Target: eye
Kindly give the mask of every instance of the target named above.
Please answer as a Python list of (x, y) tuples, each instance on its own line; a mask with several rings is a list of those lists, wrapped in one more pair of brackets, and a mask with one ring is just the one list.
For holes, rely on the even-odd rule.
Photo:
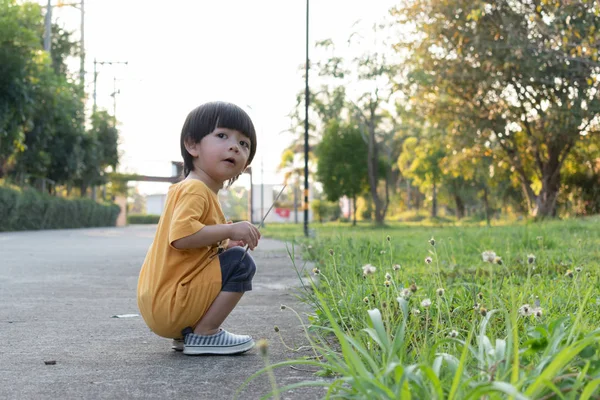
[(250, 144), (246, 141), (242, 141), (244, 140), (240, 141), (240, 145), (243, 147), (249, 148), (250, 146)]
[(226, 136), (226, 134), (221, 132), (220, 132), (215, 135), (220, 138), (225, 138)]

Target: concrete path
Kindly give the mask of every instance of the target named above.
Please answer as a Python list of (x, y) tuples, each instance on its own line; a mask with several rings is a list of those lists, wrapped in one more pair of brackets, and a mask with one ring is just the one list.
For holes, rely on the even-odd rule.
[[(0, 399), (171, 399), (231, 399), (245, 379), (264, 366), (263, 360), (256, 348), (243, 355), (190, 357), (170, 350), (170, 341), (152, 334), (139, 316), (114, 319), (113, 315), (138, 314), (136, 299), (137, 276), (147, 249), (153, 239), (155, 226), (133, 226), (125, 228), (110, 228), (4, 233), (0, 233)], [(292, 352), (284, 347), (273, 328), (278, 325), (288, 345), (298, 347), (306, 343), (300, 324), (292, 312), (279, 310), (282, 303), (308, 312), (305, 305), (297, 303), (293, 288), (300, 284), (284, 243), (263, 238), (253, 255), (258, 265), (253, 291), (247, 294), (225, 323), (225, 327), (237, 333), (250, 334), (256, 339), (265, 338), (269, 341), (269, 358), (273, 362), (312, 355), (306, 351)], [(275, 371), (278, 386), (317, 378), (299, 365), (298, 369), (287, 367)], [(269, 392), (271, 385), (264, 375), (253, 382), (239, 394), (241, 399), (257, 399)], [(324, 388), (302, 388), (281, 396), (286, 399), (319, 399), (325, 394)]]

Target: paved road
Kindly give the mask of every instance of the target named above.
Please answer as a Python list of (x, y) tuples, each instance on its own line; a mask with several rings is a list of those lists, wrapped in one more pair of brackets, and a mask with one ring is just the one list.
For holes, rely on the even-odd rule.
[[(110, 228), (4, 233), (0, 233), (0, 399), (110, 399), (133, 398), (156, 399), (179, 398), (208, 399), (231, 399), (245, 379), (265, 365), (257, 349), (240, 356), (218, 356), (188, 357), (170, 350), (170, 342), (151, 333), (139, 316), (127, 318), (111, 318), (115, 315), (138, 314), (135, 293), (138, 273), (146, 251), (153, 238), (155, 226), (133, 226), (125, 228)], [(306, 307), (296, 303), (293, 287), (300, 283), (282, 242), (263, 239), (254, 254), (259, 269), (254, 282), (255, 290), (247, 294), (225, 323), (225, 327), (235, 332), (268, 339), (270, 360), (279, 361), (311, 354), (286, 350), (273, 328), (278, 325), (290, 345), (300, 346), (306, 343), (299, 322), (292, 313), (280, 310), (280, 304), (294, 305), (306, 311)], [(287, 367), (275, 371), (278, 386), (315, 378), (312, 373)], [(269, 391), (270, 385), (266, 376), (252, 382), (240, 395), (240, 399), (258, 399)], [(326, 393), (322, 388), (305, 388), (284, 394), (283, 399), (318, 399)], [(44, 361), (55, 361), (56, 365), (46, 365)]]

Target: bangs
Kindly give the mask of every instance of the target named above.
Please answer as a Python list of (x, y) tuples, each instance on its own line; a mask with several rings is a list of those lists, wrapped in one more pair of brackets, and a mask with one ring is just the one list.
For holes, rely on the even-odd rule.
[(252, 143), (252, 147), (256, 148), (256, 135), (254, 126), (250, 118), (246, 112), (237, 106), (230, 104), (224, 104), (224, 106), (217, 110), (215, 125), (213, 130), (217, 128), (225, 128), (239, 131), (249, 138)]

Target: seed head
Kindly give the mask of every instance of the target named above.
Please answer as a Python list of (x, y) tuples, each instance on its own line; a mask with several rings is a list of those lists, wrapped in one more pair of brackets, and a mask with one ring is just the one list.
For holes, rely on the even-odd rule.
[(451, 330), (448, 335), (448, 336), (452, 338), (456, 338), (458, 336), (458, 332), (455, 330)]
[(442, 288), (438, 288), (436, 291), (437, 295), (441, 297), (444, 295), (445, 290)]
[(391, 281), (392, 277), (390, 273), (386, 273), (385, 278), (385, 279), (389, 281), (390, 279)]
[(565, 274), (566, 277), (573, 278), (574, 275), (572, 270), (567, 270)]
[(415, 315), (418, 315), (422, 312), (419, 309), (415, 308), (414, 307), (411, 311), (411, 313)]
[(496, 257), (496, 253), (492, 251), (488, 250), (482, 253), (482, 258), (484, 262), (486, 262), (493, 263)]
[(582, 267), (578, 266), (580, 267), (576, 267), (575, 270), (575, 272), (580, 273), (582, 271)]
[(333, 249), (329, 249), (329, 253), (332, 257), (334, 254), (334, 250)]
[(475, 303), (473, 307), (474, 310), (479, 310), (481, 307), (482, 306), (478, 303)]
[(412, 293), (411, 289), (405, 288), (401, 291), (401, 297), (406, 300), (407, 300), (411, 297)]
[(429, 242), (431, 246), (435, 246), (435, 239), (432, 237), (433, 238), (429, 239)]
[(266, 339), (259, 339), (256, 345), (262, 356), (266, 356), (268, 352), (268, 343)]
[(416, 284), (414, 282), (412, 285), (411, 283), (410, 290), (413, 294), (414, 293), (418, 290), (418, 288)]
[(280, 330), (278, 326), (274, 326), (274, 330), (275, 332), (279, 332)]
[(538, 318), (541, 318), (543, 314), (543, 312), (542, 308), (538, 307), (533, 310), (533, 314)]
[(430, 307), (432, 303), (430, 299), (428, 298), (424, 299), (421, 303), (421, 307), (426, 308)]
[(502, 259), (501, 258), (501, 257), (496, 256), (494, 259), (494, 263), (500, 265), (504, 264), (503, 263)]
[(281, 305), (280, 308), (280, 310), (285, 310), (287, 307), (285, 305)]
[(480, 291), (477, 295), (478, 298), (481, 302), (483, 299), (483, 293), (481, 292)]
[(432, 259), (431, 257), (427, 257), (426, 256), (425, 261), (427, 264), (431, 264), (432, 263)]
[(383, 301), (385, 302), (382, 302), (381, 306), (383, 307), (381, 308), (387, 308), (387, 302)]
[(314, 275), (318, 275), (320, 274), (320, 270), (317, 268), (313, 268), (312, 272), (313, 272)]
[(385, 250), (381, 250), (380, 253), (382, 255), (386, 253), (386, 251)]
[(532, 309), (530, 305), (529, 304), (525, 304), (520, 307), (518, 311), (521, 316), (531, 316), (532, 314)]
[(370, 264), (367, 264), (362, 267), (363, 271), (363, 275), (370, 275), (375, 273), (376, 271), (376, 267), (375, 267)]
[(534, 263), (536, 259), (535, 255), (531, 254), (530, 253), (527, 257), (528, 264), (532, 264)]
[(368, 296), (363, 298), (363, 302), (368, 303), (369, 303), (369, 299)]
[(384, 284), (386, 287), (390, 287), (391, 283), (389, 280), (386, 280), (384, 283)]
[(398, 264), (394, 264), (396, 265), (392, 265), (394, 266), (392, 267), (394, 271), (396, 271), (400, 270), (401, 266)]
[(481, 315), (485, 317), (487, 314), (487, 309), (483, 307), (480, 307), (479, 312)]
[(389, 243), (391, 241), (391, 237), (388, 235), (387, 235), (386, 239)]

